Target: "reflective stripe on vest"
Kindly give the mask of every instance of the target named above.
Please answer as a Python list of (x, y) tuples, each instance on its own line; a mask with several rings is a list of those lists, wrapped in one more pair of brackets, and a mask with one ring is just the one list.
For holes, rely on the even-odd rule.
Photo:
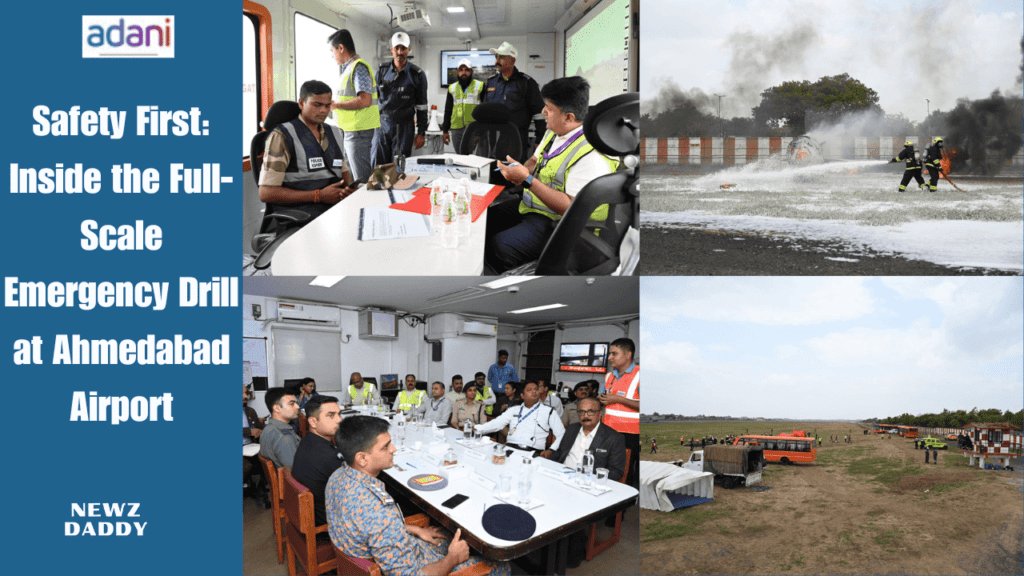
[[(535, 177), (550, 187), (561, 192), (565, 192), (565, 184), (571, 167), (584, 156), (595, 149), (586, 141), (586, 137), (581, 135), (575, 142), (560, 154), (546, 163), (539, 171), (535, 171)], [(532, 213), (538, 213), (557, 221), (561, 219), (563, 215), (557, 213), (541, 201), (532, 191), (524, 190), (523, 199), (518, 210), (521, 214)], [(603, 221), (607, 218), (608, 210), (608, 205), (604, 204), (597, 207), (590, 217), (593, 220)], [(548, 131), (538, 147), (543, 151), (555, 137), (554, 132)], [(601, 155), (613, 171), (617, 168), (618, 162)]]
[(457, 81), (449, 86), (449, 92), (453, 98), (453, 105), (450, 123), (450, 129), (460, 129), (472, 122), (473, 120), (471, 115), (476, 106), (480, 103), (480, 99), (484, 85), (481, 81), (473, 79), (469, 85), (467, 92), (463, 93), (461, 86)]
[(355, 69), (358, 64), (365, 64), (372, 83), (371, 102), (368, 107), (356, 110), (348, 110), (338, 109), (334, 110), (335, 120), (342, 131), (359, 131), (373, 129), (380, 126), (380, 120), (376, 81), (369, 65), (365, 60), (358, 58), (343, 71), (341, 78), (341, 85), (338, 97), (339, 102), (351, 101), (359, 96), (355, 88)]
[(363, 399), (362, 403), (365, 404), (367, 399), (369, 398), (373, 391), (372, 384), (364, 384), (364, 385), (361, 391), (354, 386), (355, 385), (350, 385), (349, 389), (350, 397), (353, 401), (357, 398), (361, 396)]
[(424, 390), (415, 390), (410, 393), (406, 389), (399, 392), (399, 410), (404, 411), (411, 409), (412, 407), (420, 405), (422, 401)]
[[(622, 433), (639, 434), (639, 411), (630, 409), (622, 404), (611, 404), (605, 410), (604, 424)], [(637, 393), (640, 379), (639, 366), (635, 366), (632, 372), (621, 375), (617, 380), (613, 373), (609, 373), (606, 379), (606, 393), (618, 395), (617, 392), (625, 388), (625, 395), (621, 397), (633, 400), (640, 400)]]
[(343, 136), (336, 127), (325, 124), (320, 125), (327, 136), (328, 146), (326, 150), (322, 148), (319, 142), (300, 117), (277, 127), (292, 149), (292, 156), (283, 178), (282, 187), (298, 190), (316, 190), (343, 179), (343, 153), (341, 145)]

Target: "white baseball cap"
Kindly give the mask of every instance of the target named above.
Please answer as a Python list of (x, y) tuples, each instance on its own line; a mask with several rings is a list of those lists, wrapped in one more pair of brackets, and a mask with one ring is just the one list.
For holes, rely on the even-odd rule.
[(500, 55), (511, 56), (514, 58), (518, 58), (518, 52), (516, 48), (510, 43), (506, 41), (497, 48), (493, 48), (488, 51), (495, 55)]
[(461, 68), (463, 65), (471, 69), (473, 68), (472, 64), (468, 58), (462, 58), (458, 63), (457, 68)]
[(392, 47), (396, 47), (400, 45), (404, 46), (409, 47), (411, 46), (410, 39), (409, 35), (404, 32), (397, 32), (392, 36), (391, 43)]

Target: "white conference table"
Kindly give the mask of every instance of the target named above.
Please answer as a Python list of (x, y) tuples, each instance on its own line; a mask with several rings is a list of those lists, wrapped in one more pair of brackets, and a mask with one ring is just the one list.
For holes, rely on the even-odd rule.
[[(391, 205), (388, 190), (367, 190), (363, 184), (358, 190), (285, 240), (273, 255), (271, 269), (274, 276), (341, 276), (346, 275), (365, 276), (480, 276), (484, 269), (484, 247), (487, 215), (486, 211), (471, 225), (470, 237), (460, 237), (458, 248), (452, 249), (443, 248), (440, 236), (384, 240), (360, 241), (357, 237), (359, 226), (360, 209)], [(417, 183), (406, 192), (411, 192), (423, 187), (434, 179), (421, 176)]]
[[(463, 446), (462, 432), (451, 428), (439, 429), (443, 435), (434, 436), (429, 428), (419, 427), (419, 432), (413, 434), (406, 423), (405, 447), (394, 455), (396, 466), (385, 471), (381, 479), (392, 488), (396, 488), (423, 508), (425, 512), (453, 533), (460, 527), (465, 541), (489, 560), (511, 560), (549, 544), (561, 544), (557, 570), (564, 568), (564, 537), (631, 506), (637, 501), (639, 492), (630, 486), (609, 480), (605, 486), (611, 490), (598, 495), (582, 491), (566, 482), (542, 474), (538, 468), (545, 468), (563, 475), (564, 467), (555, 461), (534, 457), (531, 498), (541, 500), (543, 504), (528, 511), (538, 523), (534, 535), (527, 541), (509, 541), (490, 535), (481, 524), (485, 506), (506, 503), (498, 498), (498, 488), (489, 489), (468, 478), (449, 479), (447, 487), (434, 491), (413, 490), (406, 482), (415, 475), (439, 472), (439, 467), (424, 461), (423, 455), (430, 445), (452, 445), (460, 464), (468, 466), (479, 475), (498, 484), (500, 474), (512, 475), (512, 496), (514, 505), (523, 452), (515, 450), (503, 465), (492, 464), (493, 442), (471, 447)], [(456, 494), (468, 496), (467, 500), (453, 509), (444, 508), (441, 504)], [(465, 455), (468, 450), (483, 454), (483, 461)], [(416, 439), (424, 444), (419, 452), (409, 448)], [(396, 427), (393, 422), (390, 428), (394, 442)], [(444, 451), (437, 456), (443, 463)]]

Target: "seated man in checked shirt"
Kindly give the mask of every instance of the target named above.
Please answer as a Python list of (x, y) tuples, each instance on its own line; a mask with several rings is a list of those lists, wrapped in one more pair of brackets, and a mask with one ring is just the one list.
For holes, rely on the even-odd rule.
[[(353, 416), (342, 421), (334, 439), (346, 462), (330, 478), (326, 491), (327, 513), (330, 534), (333, 544), (349, 556), (374, 560), (385, 575), (436, 575), (445, 574), (485, 561), (481, 558), (470, 557), (468, 545), (460, 539), (460, 529), (451, 539), (442, 529), (433, 526), (425, 528), (405, 525), (402, 511), (385, 490), (384, 484), (376, 476), (392, 466), (395, 449), (391, 442), (387, 421), (371, 416)], [(488, 562), (493, 576), (509, 576), (510, 568), (508, 562)]]

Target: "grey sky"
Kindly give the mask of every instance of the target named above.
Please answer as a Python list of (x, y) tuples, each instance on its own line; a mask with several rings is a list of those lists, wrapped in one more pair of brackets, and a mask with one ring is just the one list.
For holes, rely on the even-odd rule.
[(931, 110), (953, 108), (958, 97), (983, 98), (999, 87), (1004, 94), (1021, 94), (1021, 86), (1016, 83), (1021, 61), (1020, 43), (1024, 26), (1024, 9), (1020, 0), (1006, 1), (955, 0), (915, 1), (848, 0), (843, 2), (819, 0), (734, 0), (714, 3), (703, 0), (643, 0), (641, 7), (641, 102), (649, 102), (671, 81), (685, 92), (695, 88), (707, 94), (722, 94), (722, 117), (748, 116), (763, 89), (788, 80), (816, 80), (820, 77), (848, 73), (879, 93), (881, 105), (887, 113), (900, 113), (914, 121), (924, 120), (929, 101)]

